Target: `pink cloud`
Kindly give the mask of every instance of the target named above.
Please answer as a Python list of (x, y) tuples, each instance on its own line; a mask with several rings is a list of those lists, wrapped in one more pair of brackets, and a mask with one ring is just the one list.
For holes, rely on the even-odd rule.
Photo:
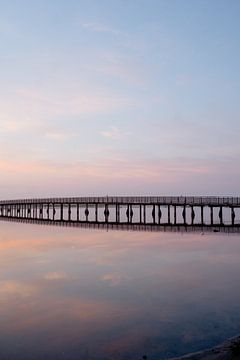
[[(12, 197), (12, 193), (18, 192), (26, 195), (37, 196), (44, 194), (47, 196), (76, 195), (129, 194), (166, 194), (175, 195), (179, 194), (183, 195), (206, 194), (218, 195), (219, 193), (230, 196), (237, 190), (237, 177), (239, 174), (239, 170), (231, 164), (228, 173), (235, 173), (235, 176), (229, 179), (224, 164), (207, 161), (181, 159), (177, 160), (155, 160), (151, 161), (143, 160), (127, 160), (112, 156), (110, 159), (89, 161), (68, 162), (30, 161), (8, 161), (0, 160), (0, 170), (2, 175), (0, 181), (1, 187), (3, 192), (1, 197)], [(229, 188), (230, 180), (232, 185)]]

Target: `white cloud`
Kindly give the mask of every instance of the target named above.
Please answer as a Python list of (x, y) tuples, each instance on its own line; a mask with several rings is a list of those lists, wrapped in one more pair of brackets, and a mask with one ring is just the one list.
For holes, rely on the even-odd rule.
[(120, 129), (116, 127), (112, 127), (108, 130), (104, 130), (99, 133), (104, 137), (107, 138), (114, 140), (117, 140), (122, 138), (130, 134), (128, 133), (130, 132), (123, 132), (119, 130)]
[(88, 29), (94, 32), (105, 33), (110, 33), (114, 35), (118, 35), (122, 34), (121, 31), (114, 29), (106, 25), (101, 24), (94, 22), (89, 22), (87, 23), (83, 23), (82, 26), (83, 28)]
[(68, 139), (74, 135), (72, 134), (67, 134), (66, 132), (56, 131), (50, 131), (46, 132), (45, 136), (50, 139), (59, 141), (63, 141)]
[(123, 274), (117, 273), (108, 273), (110, 274), (106, 274), (101, 277), (101, 280), (107, 283), (111, 286), (116, 286), (131, 280), (131, 277), (127, 276)]
[(122, 97), (117, 94), (110, 94), (101, 90), (88, 89), (84, 87), (71, 92), (58, 91), (57, 89), (52, 89), (44, 91), (33, 88), (23, 89), (18, 89), (8, 94), (2, 94), (0, 101), (0, 131), (7, 133), (41, 133), (50, 138), (58, 140), (62, 140), (66, 138), (66, 134), (63, 133), (63, 129), (51, 129), (51, 120), (63, 117), (70, 117), (108, 113), (118, 110), (134, 106), (134, 101), (125, 97)]
[(45, 280), (64, 280), (68, 278), (68, 277), (65, 272), (49, 272), (51, 273), (47, 273), (44, 277)]

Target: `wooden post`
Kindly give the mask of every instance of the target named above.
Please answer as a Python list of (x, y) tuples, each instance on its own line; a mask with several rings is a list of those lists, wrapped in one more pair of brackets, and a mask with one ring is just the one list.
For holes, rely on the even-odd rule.
[(182, 213), (183, 219), (184, 224), (186, 224), (186, 204), (185, 206), (184, 204)]
[(201, 224), (204, 225), (204, 207), (202, 204), (201, 209)]
[(168, 224), (172, 223), (171, 222), (171, 218), (170, 207), (170, 203), (168, 206)]
[(63, 221), (63, 203), (60, 203), (60, 221)]
[(162, 213), (161, 210), (160, 205), (158, 205), (158, 224), (160, 224), (161, 220)]
[(68, 221), (71, 221), (71, 203), (69, 203), (68, 206)]
[(155, 212), (155, 206), (153, 203), (152, 216), (154, 225), (156, 223)]
[(213, 206), (210, 206), (210, 213), (211, 225), (213, 225)]

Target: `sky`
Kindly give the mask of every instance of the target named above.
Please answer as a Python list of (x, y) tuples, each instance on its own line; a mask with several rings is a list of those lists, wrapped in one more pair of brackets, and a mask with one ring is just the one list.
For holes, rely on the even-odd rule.
[(239, 20), (240, 4), (238, 0), (60, 0), (0, 0), (0, 199), (46, 196), (137, 195), (214, 195), (239, 196), (240, 172), (239, 162), (240, 152), (240, 100), (240, 25)]

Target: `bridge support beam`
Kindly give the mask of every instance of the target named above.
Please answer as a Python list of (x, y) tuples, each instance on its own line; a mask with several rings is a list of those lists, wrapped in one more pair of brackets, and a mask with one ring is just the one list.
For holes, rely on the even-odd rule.
[(158, 205), (158, 224), (160, 225), (162, 213), (160, 205)]
[(171, 224), (171, 214), (170, 209), (171, 211), (170, 207), (170, 203), (168, 206), (168, 224)]
[(50, 217), (50, 205), (48, 202), (47, 207), (47, 218), (49, 221)]
[(232, 225), (235, 225), (235, 211), (233, 207), (231, 209), (231, 219)]
[(89, 213), (88, 204), (86, 204), (85, 212), (86, 222), (88, 222)]
[(204, 222), (204, 206), (201, 206), (201, 223), (203, 226)]
[(53, 203), (53, 222), (55, 219), (56, 210), (55, 207), (55, 203)]
[(68, 221), (71, 221), (71, 203), (69, 203), (68, 206)]
[(60, 203), (60, 221), (63, 221), (64, 220), (63, 209), (63, 203)]
[(222, 206), (220, 206), (219, 213), (220, 224), (223, 225), (223, 210)]
[(156, 222), (155, 213), (155, 206), (154, 204), (152, 210), (152, 214), (153, 224), (157, 223)]
[(186, 207), (184, 204), (182, 213), (183, 219), (183, 223), (186, 224)]
[(116, 223), (119, 223), (120, 221), (120, 205), (118, 204), (116, 204)]
[(194, 208), (195, 207), (191, 206), (191, 222), (192, 226), (194, 223), (195, 215)]
[(109, 213), (110, 215), (108, 205), (109, 204), (105, 204), (104, 217), (105, 215), (105, 222), (108, 222), (109, 218)]
[(133, 221), (133, 212), (132, 203), (130, 206), (130, 223), (134, 222)]
[(214, 223), (213, 214), (213, 206), (210, 206), (210, 217), (211, 225), (215, 224)]
[(95, 204), (95, 221), (98, 222), (98, 204)]

